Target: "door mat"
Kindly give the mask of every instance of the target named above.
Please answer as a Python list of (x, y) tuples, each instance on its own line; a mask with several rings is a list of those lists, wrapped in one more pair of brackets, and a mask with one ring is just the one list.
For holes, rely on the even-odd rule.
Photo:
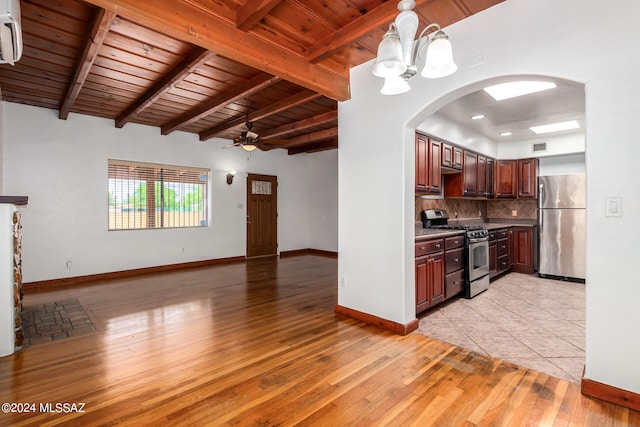
[(61, 301), (53, 302), (34, 307), (24, 307), (21, 316), (24, 335), (23, 347), (43, 342), (49, 342), (70, 337), (92, 333), (96, 330), (91, 320), (77, 300), (78, 299), (68, 299)]

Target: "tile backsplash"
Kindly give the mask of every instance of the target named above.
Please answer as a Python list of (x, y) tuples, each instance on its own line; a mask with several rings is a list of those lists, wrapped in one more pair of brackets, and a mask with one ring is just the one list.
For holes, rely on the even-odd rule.
[[(537, 217), (537, 200), (481, 200), (459, 199), (423, 199), (418, 195), (415, 199), (415, 220), (420, 222), (420, 215), (422, 210), (429, 209), (443, 209), (447, 211), (451, 219), (473, 219), (482, 218), (483, 220), (492, 219), (535, 220)], [(515, 210), (516, 216), (512, 216)]]

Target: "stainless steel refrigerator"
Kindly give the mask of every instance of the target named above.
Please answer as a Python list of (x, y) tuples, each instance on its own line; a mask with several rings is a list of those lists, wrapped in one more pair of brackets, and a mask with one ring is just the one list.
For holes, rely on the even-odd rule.
[(556, 278), (585, 280), (586, 251), (585, 226), (586, 221), (585, 208), (585, 195), (586, 191), (584, 174), (572, 174), (570, 175), (546, 176), (539, 176), (539, 206), (538, 215), (539, 247), (539, 267), (538, 272), (541, 277), (547, 276)]

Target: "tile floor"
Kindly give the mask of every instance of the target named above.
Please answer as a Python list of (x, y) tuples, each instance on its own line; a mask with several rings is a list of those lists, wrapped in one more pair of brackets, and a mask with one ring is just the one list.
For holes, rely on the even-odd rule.
[(585, 284), (545, 279), (532, 275), (510, 273), (491, 283), (489, 290), (469, 300), (463, 298), (457, 299), (420, 317), (418, 332), (431, 337), (481, 353), (574, 382), (580, 383), (584, 364), (585, 320)]

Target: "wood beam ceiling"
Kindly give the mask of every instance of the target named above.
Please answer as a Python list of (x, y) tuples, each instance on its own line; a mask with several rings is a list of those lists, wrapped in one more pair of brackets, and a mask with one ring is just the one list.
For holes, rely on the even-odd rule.
[(59, 119), (66, 120), (82, 88), (101, 47), (108, 33), (112, 23), (116, 16), (116, 13), (100, 9), (97, 13), (89, 35), (86, 40), (83, 50), (76, 67), (74, 75), (59, 110)]
[(206, 63), (208, 59), (216, 54), (201, 48), (197, 48), (177, 66), (155, 84), (144, 94), (134, 102), (121, 114), (115, 120), (116, 127), (121, 128), (137, 114), (155, 102), (178, 83), (182, 81), (188, 76), (193, 73), (200, 67)]
[(219, 16), (196, 0), (158, 0), (151, 2), (135, 0), (86, 0), (87, 2), (116, 13), (120, 16), (155, 30), (215, 52), (230, 59), (250, 66), (325, 95), (334, 100), (343, 101), (350, 98), (348, 75), (340, 75), (318, 64), (312, 64), (307, 61), (305, 52), (296, 52), (274, 44), (250, 32), (243, 31), (235, 27), (235, 23)]
[(201, 141), (205, 141), (223, 132), (249, 122), (254, 122), (266, 117), (270, 116), (318, 98), (323, 95), (308, 90), (304, 90), (300, 92), (260, 109), (241, 117), (202, 132), (199, 135)]
[(229, 91), (206, 102), (198, 108), (188, 112), (164, 125), (161, 129), (161, 134), (166, 135), (180, 128), (196, 121), (211, 114), (240, 99), (244, 98), (265, 88), (279, 81), (281, 78), (262, 74), (243, 84), (234, 87)]
[(325, 124), (337, 120), (338, 116), (337, 109), (326, 113), (316, 115), (316, 116), (301, 120), (274, 128), (261, 133), (261, 137), (266, 138), (270, 138), (292, 132), (304, 130), (308, 128)]
[(239, 29), (245, 31), (247, 31), (253, 27), (259, 22), (277, 5), (283, 1), (281, 0), (263, 0), (259, 1), (248, 1), (237, 10), (235, 26)]
[(305, 145), (313, 142), (317, 142), (333, 138), (338, 136), (338, 127), (331, 128), (315, 132), (297, 137), (290, 139), (288, 143), (282, 146), (284, 148), (292, 148), (298, 146)]

